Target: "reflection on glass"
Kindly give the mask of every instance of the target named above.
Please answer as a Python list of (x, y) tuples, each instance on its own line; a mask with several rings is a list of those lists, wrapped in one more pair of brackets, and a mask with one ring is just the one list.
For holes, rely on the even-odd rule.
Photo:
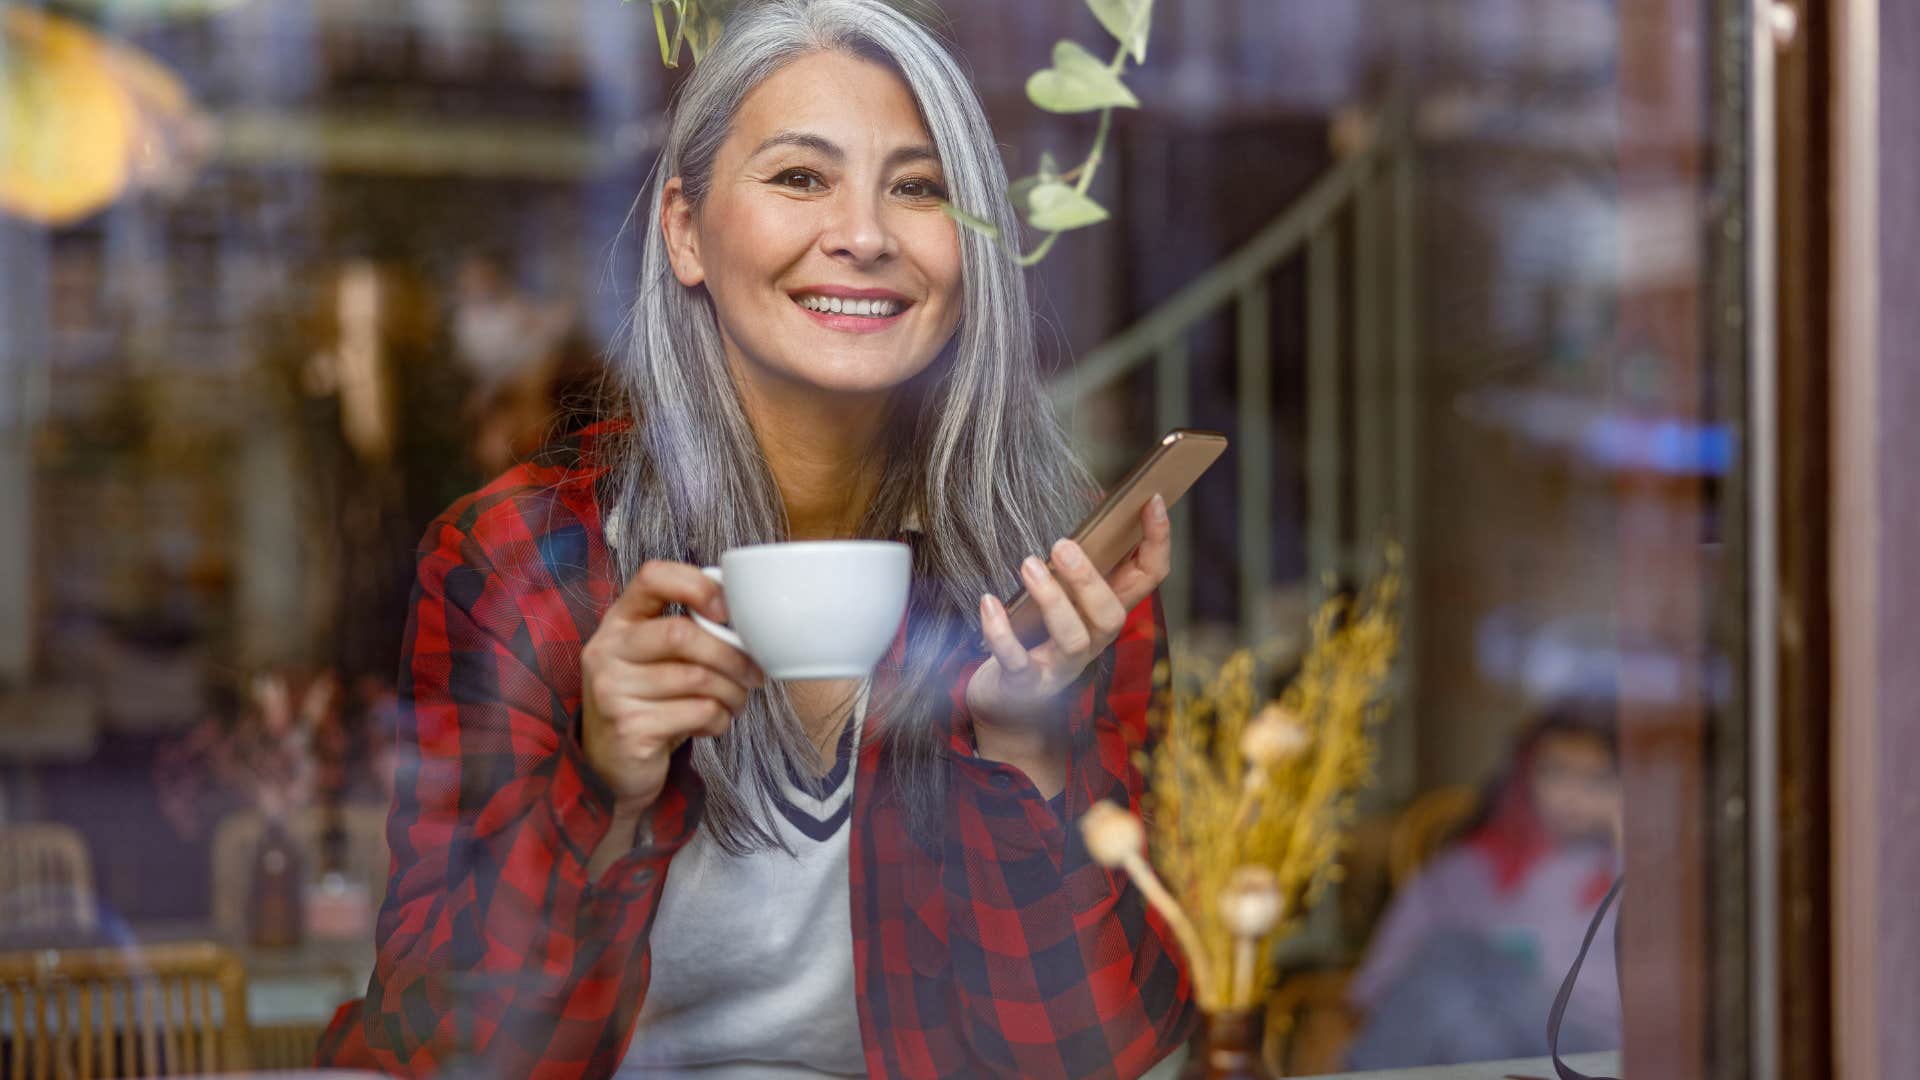
[[(1688, 0), (1638, 10), (1606, 0), (1194, 0), (1153, 9), (1151, 48), (1123, 73), (1140, 106), (1116, 111), (1092, 192), (1111, 220), (1064, 234), (1026, 280), (1034, 315), (1009, 338), (1036, 363), (1019, 407), (1051, 408), (1094, 480), (1110, 484), (1168, 427), (1218, 428), (1235, 449), (1173, 512), (1171, 574), (1156, 593), (1170, 656), (1194, 663), (1253, 648), (1267, 694), (1294, 672), (1319, 601), (1360, 588), (1390, 542), (1406, 549), (1402, 647), (1373, 783), (1358, 802), (1338, 888), (1278, 949), (1265, 1056), (1284, 1072), (1544, 1054), (1544, 1012), (1613, 870), (1641, 858), (1672, 872), (1633, 886), (1624, 930), (1604, 921), (1564, 1044), (1606, 1052), (1637, 1041), (1690, 1064), (1739, 1039), (1710, 1032), (1707, 965), (1744, 931), (1704, 898), (1740, 873), (1699, 815), (1739, 787), (1712, 754), (1739, 755), (1744, 455), (1737, 297), (1739, 189), (1722, 119), (1720, 5)], [(257, 1064), (304, 1063), (336, 1007), (369, 991), (381, 906), (433, 846), (388, 831), (390, 807), (421, 792), (417, 673), (407, 644), (443, 510), (606, 417), (633, 419), (634, 380), (618, 366), (632, 335), (682, 328), (632, 322), (648, 287), (670, 105), (698, 67), (662, 68), (651, 5), (615, 1), (169, 2), (0, 8), (0, 821), (0, 905), (0, 945), (13, 952), (219, 941), (243, 961)], [(1058, 39), (1116, 45), (1087, 4), (914, 3), (959, 56), (1012, 177), (1094, 144), (1092, 116), (1042, 112), (1025, 95)], [(907, 883), (899, 978), (962, 985), (936, 875)], [(1066, 499), (1037, 508), (1031, 544), (993, 554), (994, 592), (1077, 517)], [(827, 809), (838, 743), (794, 738), (777, 749), (816, 768), (794, 789)], [(505, 740), (498, 774), (443, 781), (459, 799), (482, 798), (553, 748)], [(703, 837), (770, 806), (717, 783)], [(1100, 793), (1066, 778), (1064, 808), (1027, 807), (1038, 826), (1068, 824)], [(552, 986), (539, 978), (457, 984), (471, 1000)], [(598, 618), (557, 598), (572, 657)], [(481, 1056), (492, 1032), (478, 1017), (448, 1045)], [(970, 596), (951, 605), (955, 641), (980, 620)], [(583, 551), (529, 531), (526, 540), (560, 563)], [(777, 277), (772, 246), (735, 257)], [(799, 460), (762, 441), (773, 478)], [(972, 514), (979, 530), (1015, 521), (1003, 508)], [(633, 569), (624, 558), (591, 564), (610, 581)], [(805, 530), (792, 506), (767, 529)], [(527, 916), (560, 918), (536, 895)]]

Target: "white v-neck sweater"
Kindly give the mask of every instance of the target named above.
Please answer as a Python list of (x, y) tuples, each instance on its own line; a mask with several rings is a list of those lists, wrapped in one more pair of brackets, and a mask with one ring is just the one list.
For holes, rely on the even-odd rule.
[(650, 986), (618, 1078), (632, 1080), (685, 1076), (707, 1080), (865, 1076), (855, 989), (848, 872), (850, 824), (855, 764), (870, 688), (863, 684), (830, 772), (811, 794), (798, 776), (785, 776), (774, 793), (775, 827), (793, 854), (776, 849), (732, 857), (699, 830), (672, 859), (650, 939), (653, 965)]

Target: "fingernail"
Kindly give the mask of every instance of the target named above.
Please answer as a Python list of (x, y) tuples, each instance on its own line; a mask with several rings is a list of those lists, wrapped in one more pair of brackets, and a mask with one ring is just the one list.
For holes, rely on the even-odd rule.
[(1023, 573), (1030, 579), (1036, 581), (1043, 580), (1046, 575), (1046, 569), (1044, 563), (1036, 556), (1028, 556), (1023, 562), (1022, 567)]
[(1150, 502), (1151, 512), (1156, 521), (1164, 521), (1169, 517), (1164, 497), (1156, 493)]
[(983, 594), (979, 603), (979, 609), (983, 620), (991, 616), (992, 609), (992, 599), (991, 594)]
[(1058, 561), (1069, 567), (1078, 568), (1084, 565), (1085, 560), (1079, 548), (1068, 540), (1061, 539), (1053, 547), (1053, 554)]

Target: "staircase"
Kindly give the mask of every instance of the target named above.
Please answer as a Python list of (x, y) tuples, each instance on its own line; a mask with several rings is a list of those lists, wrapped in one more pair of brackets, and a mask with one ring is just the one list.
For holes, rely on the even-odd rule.
[[(1413, 160), (1404, 109), (1355, 109), (1337, 114), (1329, 126), (1336, 162), (1304, 194), (1234, 251), (1119, 334), (1090, 352), (1050, 385), (1051, 398), (1102, 481), (1110, 481), (1165, 429), (1192, 424), (1197, 359), (1190, 345), (1198, 330), (1215, 320), (1230, 320), (1233, 421), (1226, 429), (1238, 478), (1229, 520), (1195, 520), (1194, 499), (1174, 508), (1175, 565), (1162, 594), (1175, 645), (1208, 654), (1250, 644), (1264, 662), (1283, 666), (1299, 652), (1306, 611), (1326, 594), (1376, 570), (1383, 541), (1392, 538), (1408, 553), (1407, 575), (1417, 548), (1416, 473), (1418, 370), (1415, 345)], [(1276, 336), (1272, 318), (1276, 299), (1293, 299), (1303, 318), (1304, 348), (1304, 431), (1284, 431), (1275, 407)], [(1237, 614), (1230, 620), (1196, 618), (1193, 601), (1198, 538), (1237, 553)], [(1274, 551), (1288, 522), (1276, 522), (1275, 485), (1303, 485), (1304, 579), (1275, 580)], [(1150, 376), (1153, 431), (1091, 431), (1089, 418), (1114, 412), (1087, 406)], [(1409, 590), (1403, 608), (1403, 657), (1411, 656), (1416, 615)], [(1305, 452), (1284, 460), (1275, 452), (1279, 435), (1291, 436)], [(1275, 289), (1303, 289), (1304, 297), (1278, 298)]]

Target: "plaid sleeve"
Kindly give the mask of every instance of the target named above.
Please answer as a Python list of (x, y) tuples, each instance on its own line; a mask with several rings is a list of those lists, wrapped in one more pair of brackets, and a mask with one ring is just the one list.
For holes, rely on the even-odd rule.
[(966, 666), (955, 679), (948, 831), (940, 875), (960, 1030), (974, 1057), (1001, 1074), (1028, 1077), (1136, 1077), (1183, 1044), (1192, 1026), (1191, 984), (1170, 930), (1121, 871), (1109, 871), (1090, 859), (1074, 823), (1095, 802), (1109, 799), (1138, 813), (1145, 782), (1133, 756), (1150, 738), (1147, 716), (1156, 665), (1168, 655), (1157, 601), (1150, 597), (1131, 612), (1122, 634), (1071, 701), (1067, 719), (1070, 745), (1066, 785), (1053, 808), (1019, 769), (976, 756), (964, 703), (965, 682), (978, 662)]
[(418, 1075), (477, 1061), (485, 1075), (569, 1078), (612, 1073), (649, 977), (647, 939), (671, 855), (693, 833), (703, 792), (685, 756), (675, 758), (667, 787), (626, 854), (596, 881), (588, 880), (587, 861), (610, 827), (611, 795), (585, 761), (574, 734), (580, 642), (575, 622), (543, 586), (540, 560), (501, 560), (445, 516), (423, 542), (402, 667), (401, 761), (389, 829), (394, 873), (378, 923), (376, 967), (367, 998), (358, 1010), (343, 1009), (322, 1045), (322, 1062)]

